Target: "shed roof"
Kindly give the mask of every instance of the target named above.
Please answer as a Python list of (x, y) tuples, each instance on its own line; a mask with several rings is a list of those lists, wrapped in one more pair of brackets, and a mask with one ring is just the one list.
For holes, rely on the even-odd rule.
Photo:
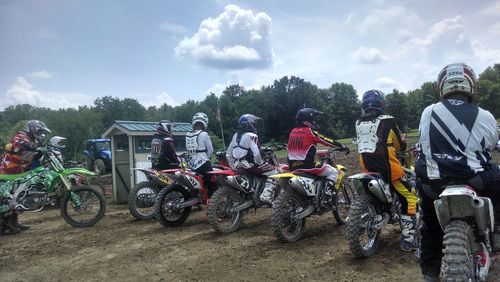
[[(103, 138), (109, 137), (117, 131), (130, 135), (148, 135), (155, 132), (158, 122), (138, 121), (115, 121), (113, 125), (105, 131), (102, 135)], [(192, 126), (190, 123), (176, 122), (172, 122), (172, 131), (175, 136), (177, 132), (178, 133), (186, 133), (192, 130)]]

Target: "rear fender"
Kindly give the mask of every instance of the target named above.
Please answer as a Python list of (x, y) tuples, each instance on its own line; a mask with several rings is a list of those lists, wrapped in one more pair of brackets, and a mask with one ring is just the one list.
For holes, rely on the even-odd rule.
[(444, 191), (440, 194), (440, 198), (434, 201), (434, 205), (438, 219), (443, 231), (452, 219), (474, 219), (479, 230), (483, 232), (487, 229), (494, 230), (494, 219), (493, 206), (491, 200), (485, 197), (479, 197), (473, 189), (466, 185), (454, 185), (450, 186), (447, 186)]

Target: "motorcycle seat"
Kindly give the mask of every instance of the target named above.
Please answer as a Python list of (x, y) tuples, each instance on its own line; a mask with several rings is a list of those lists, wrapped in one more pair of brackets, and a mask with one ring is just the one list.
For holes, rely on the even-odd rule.
[(301, 171), (297, 170), (293, 171), (292, 172), (292, 173), (298, 176), (303, 177), (309, 178), (317, 180), (323, 178), (324, 178), (324, 177), (316, 175)]
[(14, 180), (22, 177), (26, 175), (27, 173), (26, 171), (25, 173), (17, 174), (0, 174), (0, 181), (5, 181)]

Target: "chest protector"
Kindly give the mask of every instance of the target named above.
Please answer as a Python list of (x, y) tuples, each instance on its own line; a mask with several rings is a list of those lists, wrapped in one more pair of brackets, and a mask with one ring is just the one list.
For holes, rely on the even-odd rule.
[(382, 115), (372, 120), (360, 121), (356, 122), (356, 133), (357, 137), (356, 139), (356, 143), (358, 147), (358, 153), (373, 153), (376, 151), (377, 145), (380, 141), (380, 139), (377, 133), (381, 121), (385, 119), (389, 119), (393, 117), (387, 115)]
[(200, 150), (198, 141), (200, 133), (204, 131), (201, 130), (195, 130), (197, 131), (192, 131), (187, 134), (186, 137), (186, 149), (189, 155), (193, 155), (197, 153), (203, 152), (207, 152), (207, 150), (206, 149), (202, 150)]

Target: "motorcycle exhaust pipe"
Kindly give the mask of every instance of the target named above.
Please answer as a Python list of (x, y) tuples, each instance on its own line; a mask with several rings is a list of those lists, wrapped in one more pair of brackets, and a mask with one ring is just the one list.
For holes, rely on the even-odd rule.
[(298, 178), (296, 177), (291, 177), (293, 178), (289, 179), (289, 185), (293, 187), (294, 188), (298, 189), (302, 189), (303, 188), (301, 183), (300, 183)]
[(484, 200), (480, 198), (477, 198), (472, 200), (472, 204), (474, 211), (478, 229), (479, 229), (480, 233), (484, 233), (486, 228), (488, 228), (487, 219), (486, 220), (485, 209)]

